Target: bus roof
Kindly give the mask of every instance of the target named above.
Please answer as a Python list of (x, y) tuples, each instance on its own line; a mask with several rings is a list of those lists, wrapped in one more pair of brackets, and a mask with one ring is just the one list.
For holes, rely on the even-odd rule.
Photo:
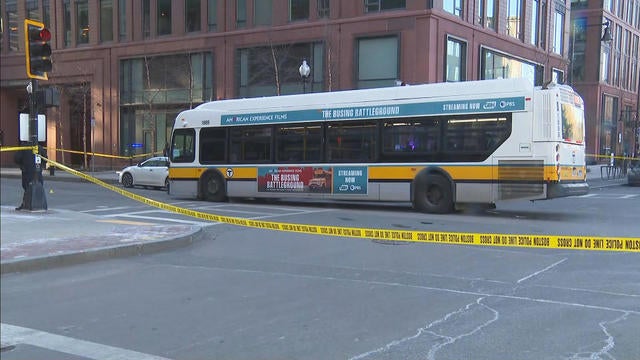
[[(369, 117), (399, 117), (419, 114), (454, 113), (468, 113), (479, 112), (474, 107), (488, 102), (492, 103), (523, 99), (532, 96), (534, 87), (527, 79), (517, 78), (416, 85), (302, 94), (224, 100), (208, 102), (180, 113), (176, 122), (175, 127), (217, 125), (239, 125), (294, 121), (310, 121), (360, 119)], [(506, 111), (524, 110), (524, 99), (514, 107), (502, 109)], [(469, 102), (480, 99), (484, 102), (470, 105)], [(407, 108), (414, 104), (421, 109)], [(326, 111), (338, 109), (332, 113)], [(430, 113), (429, 106), (434, 107)]]
[(519, 78), (515, 79), (500, 79), (459, 82), (437, 83), (390, 87), (301, 94), (224, 100), (208, 102), (200, 105), (195, 109), (208, 110), (233, 111), (244, 111), (254, 109), (265, 110), (265, 105), (278, 108), (287, 107), (300, 107), (317, 105), (332, 106), (342, 104), (423, 98), (431, 98), (455, 96), (472, 96), (491, 94), (510, 94), (526, 92), (532, 92), (533, 86), (527, 79)]

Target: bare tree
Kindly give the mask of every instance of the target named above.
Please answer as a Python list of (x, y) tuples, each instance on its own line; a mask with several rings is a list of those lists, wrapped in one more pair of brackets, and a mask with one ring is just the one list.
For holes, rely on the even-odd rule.
[[(159, 93), (159, 90), (152, 92), (152, 95), (148, 97), (145, 95), (145, 101), (148, 108), (148, 112), (144, 115), (143, 120), (143, 127), (151, 131), (151, 153), (155, 152), (156, 146), (156, 127), (154, 119), (153, 108), (154, 101), (156, 97)], [(149, 57), (145, 55), (144, 58), (145, 71), (147, 90), (151, 90), (150, 61)]]

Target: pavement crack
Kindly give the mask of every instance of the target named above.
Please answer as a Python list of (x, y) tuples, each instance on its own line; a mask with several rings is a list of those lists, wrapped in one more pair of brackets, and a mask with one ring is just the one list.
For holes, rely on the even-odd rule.
[(598, 322), (598, 325), (607, 338), (603, 339), (604, 344), (598, 351), (590, 352), (581, 352), (573, 354), (568, 360), (613, 360), (617, 359), (610, 353), (615, 347), (615, 337), (611, 332), (609, 326), (622, 321), (626, 321), (630, 312), (626, 312), (612, 320)]
[[(424, 341), (432, 343), (436, 342), (428, 349), (427, 360), (435, 360), (436, 353), (446, 346), (453, 344), (459, 340), (466, 337), (471, 336), (498, 320), (500, 316), (498, 311), (482, 302), (486, 297), (482, 296), (475, 301), (445, 315), (441, 318), (436, 320), (417, 330), (416, 334), (397, 340), (395, 340), (379, 348), (351, 357), (350, 360), (362, 359), (371, 357), (394, 350), (394, 358), (402, 358), (402, 353), (407, 349), (411, 348), (410, 342)], [(488, 319), (482, 321), (481, 318), (483, 316), (487, 309), (491, 315)], [(429, 334), (429, 338), (424, 337)]]

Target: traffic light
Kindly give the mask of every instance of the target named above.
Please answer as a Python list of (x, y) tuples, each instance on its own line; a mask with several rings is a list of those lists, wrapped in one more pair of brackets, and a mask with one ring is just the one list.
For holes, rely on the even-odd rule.
[(51, 71), (52, 67), (51, 56), (52, 51), (50, 46), (51, 34), (49, 30), (45, 27), (44, 23), (28, 19), (24, 19), (25, 35), (26, 72), (28, 77), (37, 79), (48, 80), (47, 72)]

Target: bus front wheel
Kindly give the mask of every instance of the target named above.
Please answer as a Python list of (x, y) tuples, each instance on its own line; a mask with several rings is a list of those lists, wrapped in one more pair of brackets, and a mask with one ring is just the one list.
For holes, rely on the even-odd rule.
[(202, 177), (201, 182), (201, 197), (205, 200), (215, 202), (220, 202), (226, 200), (226, 191), (224, 182), (223, 178), (219, 174), (213, 173), (207, 173)]
[(452, 212), (454, 208), (452, 188), (449, 180), (440, 175), (426, 174), (420, 174), (416, 179), (414, 185), (414, 196), (413, 203), (415, 208), (422, 212), (443, 214)]

